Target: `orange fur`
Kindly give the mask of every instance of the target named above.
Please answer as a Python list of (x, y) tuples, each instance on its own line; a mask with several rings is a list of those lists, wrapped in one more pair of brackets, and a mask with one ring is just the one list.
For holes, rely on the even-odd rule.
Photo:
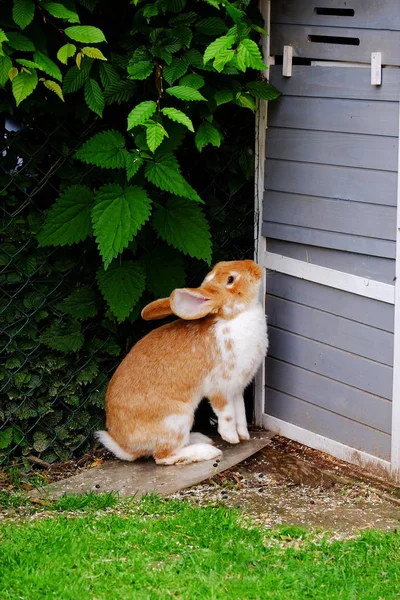
[[(175, 290), (169, 298), (154, 301), (143, 309), (142, 315), (145, 320), (159, 319), (174, 314), (184, 317), (155, 329), (136, 344), (118, 367), (109, 384), (106, 395), (106, 409), (108, 433), (117, 445), (134, 460), (141, 456), (152, 455), (157, 460), (162, 461), (187, 444), (195, 409), (200, 400), (199, 395), (203, 381), (221, 359), (212, 330), (217, 318), (228, 321), (254, 301), (262, 271), (258, 265), (249, 260), (218, 263), (209, 274), (198, 289)], [(215, 410), (222, 410), (228, 403), (222, 394), (217, 393), (209, 399)], [(228, 370), (236, 368), (232, 360), (223, 367), (223, 378), (230, 378)], [(226, 286), (231, 273), (235, 274), (236, 279), (232, 285)], [(185, 312), (188, 298), (193, 300), (191, 311)], [(232, 342), (228, 339), (225, 346), (229, 353), (232, 349)]]

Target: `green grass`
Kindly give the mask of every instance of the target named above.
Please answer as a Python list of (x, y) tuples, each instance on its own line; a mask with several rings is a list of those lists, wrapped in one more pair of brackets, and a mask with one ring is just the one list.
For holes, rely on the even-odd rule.
[[(220, 506), (196, 507), (182, 501), (166, 501), (152, 496), (139, 501), (115, 505), (116, 497), (64, 500), (64, 510), (71, 510), (72, 505), (86, 511), (74, 516), (52, 513), (52, 517), (0, 525), (0, 600), (138, 600), (175, 598), (185, 600), (216, 600), (221, 599), (328, 600), (389, 600), (400, 597), (400, 537), (399, 533), (367, 532), (355, 540), (330, 542), (324, 539), (316, 542), (303, 529), (286, 527), (274, 532), (266, 532), (260, 528), (245, 526), (240, 513)], [(101, 500), (103, 509), (113, 503), (113, 513), (92, 510)]]

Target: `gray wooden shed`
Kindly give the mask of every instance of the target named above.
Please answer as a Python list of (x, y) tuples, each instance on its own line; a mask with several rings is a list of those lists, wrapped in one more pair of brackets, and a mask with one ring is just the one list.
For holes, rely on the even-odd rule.
[(256, 384), (256, 420), (266, 428), (338, 457), (400, 480), (400, 232), (399, 189), (400, 0), (263, 0), (262, 9), (270, 36), (263, 41), (265, 57), (271, 68), (264, 74), (281, 91), (282, 97), (269, 105), (260, 101), (257, 119), (257, 146), (258, 160), (256, 190), (257, 259), (266, 269), (265, 292), (270, 338), (270, 353)]

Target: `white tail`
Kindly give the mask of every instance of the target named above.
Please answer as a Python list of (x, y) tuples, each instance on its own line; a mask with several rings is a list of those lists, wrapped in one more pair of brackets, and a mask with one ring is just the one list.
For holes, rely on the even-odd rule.
[(134, 461), (134, 456), (124, 451), (113, 439), (108, 432), (104, 431), (98, 431), (94, 433), (94, 437), (119, 459), (126, 461)]

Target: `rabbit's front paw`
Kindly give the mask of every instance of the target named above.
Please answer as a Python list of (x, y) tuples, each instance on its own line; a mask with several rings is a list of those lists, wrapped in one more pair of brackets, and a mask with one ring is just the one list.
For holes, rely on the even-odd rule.
[(250, 439), (250, 435), (247, 429), (247, 427), (245, 428), (239, 428), (238, 426), (237, 433), (240, 440), (248, 440)]
[(238, 435), (236, 431), (233, 427), (220, 426), (218, 430), (220, 435), (221, 435), (221, 438), (231, 444), (238, 444), (240, 440)]

